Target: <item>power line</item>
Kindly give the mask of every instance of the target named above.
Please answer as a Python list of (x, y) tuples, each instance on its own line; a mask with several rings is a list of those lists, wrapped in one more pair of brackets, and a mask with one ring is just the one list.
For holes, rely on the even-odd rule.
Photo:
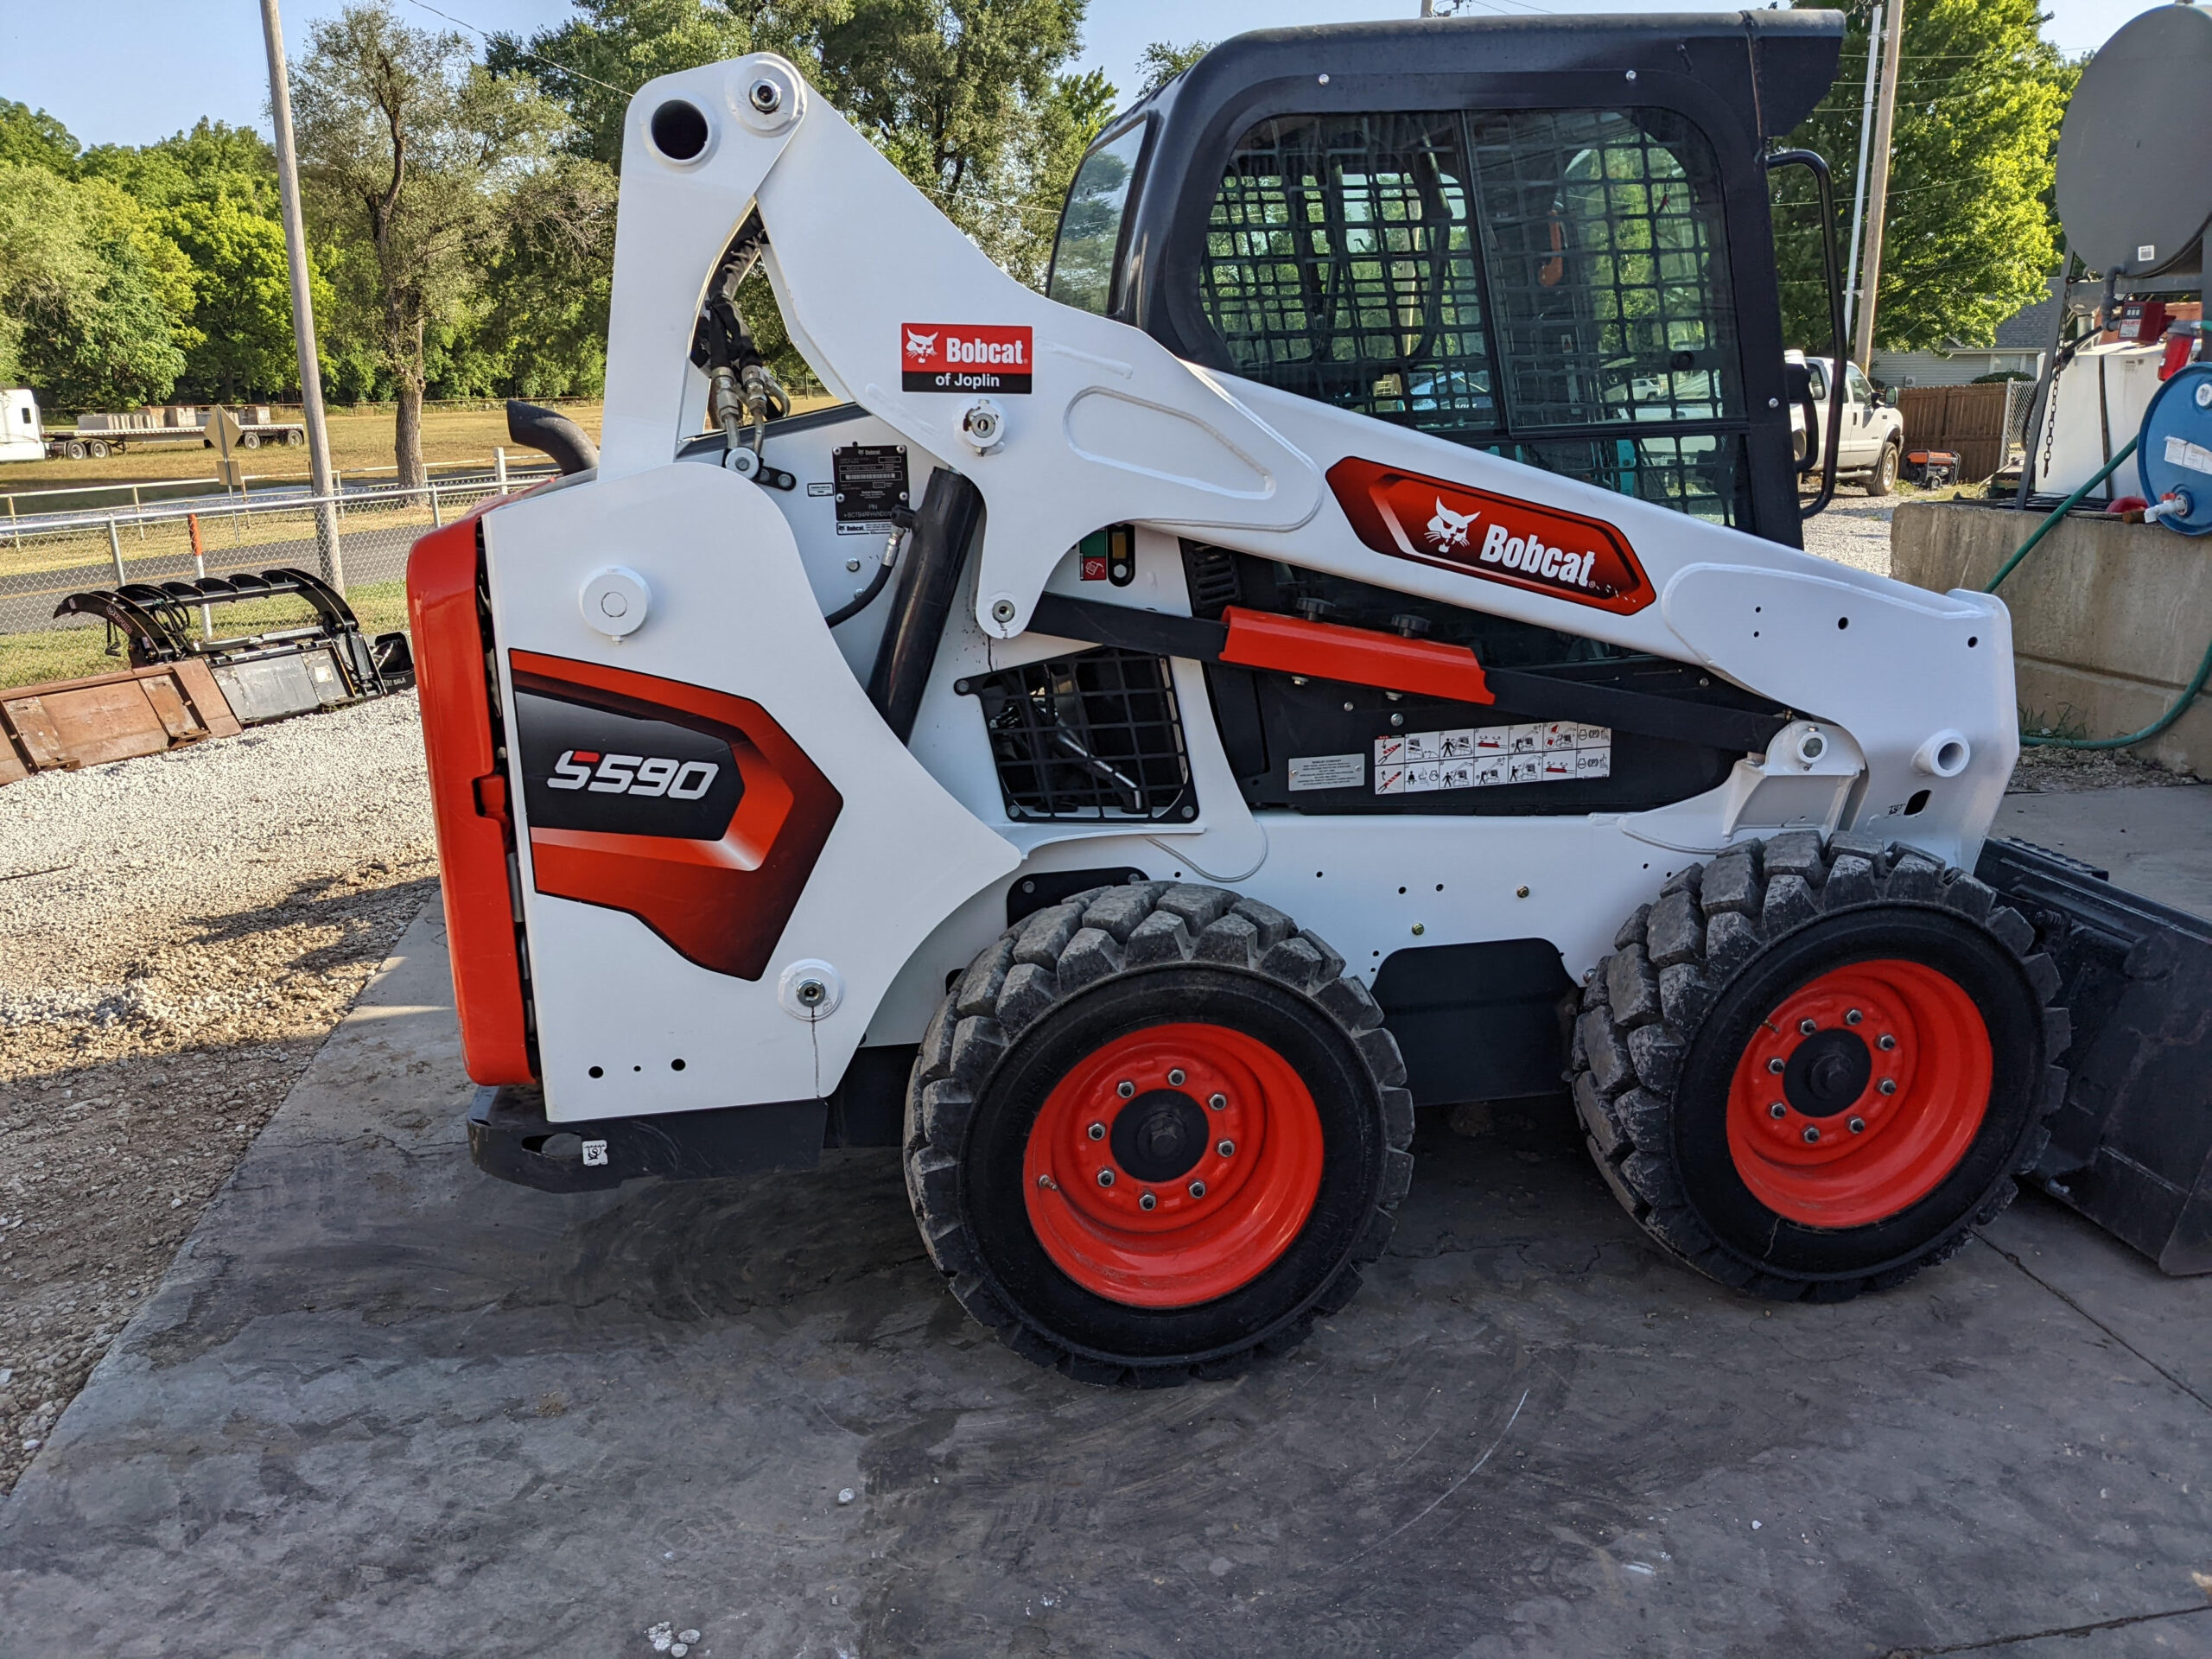
[[(613, 86), (569, 66), (563, 65), (516, 46), (512, 48), (517, 56), (543, 65), (559, 73), (603, 88), (626, 99), (632, 95), (635, 88), (626, 89)], [(407, 0), (409, 3), (473, 33), (488, 43), (495, 37), (476, 25), (427, 3), (425, 0)]]

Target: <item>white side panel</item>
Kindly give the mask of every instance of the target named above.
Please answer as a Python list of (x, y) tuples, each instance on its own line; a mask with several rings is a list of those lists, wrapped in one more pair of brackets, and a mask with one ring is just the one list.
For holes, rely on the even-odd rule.
[[(507, 505), (484, 519), (502, 690), (512, 707), (511, 652), (519, 649), (626, 669), (750, 697), (767, 710), (840, 791), (843, 808), (762, 979), (750, 982), (692, 965), (629, 914), (534, 892), (523, 791), (514, 779), (525, 917), (549, 1116), (563, 1120), (812, 1097), (835, 1083), (898, 970), (938, 922), (1018, 861), (1014, 849), (954, 800), (890, 734), (829, 637), (783, 516), (756, 486), (718, 467), (672, 463), (644, 474), (591, 482)], [(585, 624), (576, 596), (588, 575), (613, 563), (643, 575), (652, 596), (645, 625), (619, 642)], [(829, 962), (843, 984), (842, 1005), (817, 1022), (794, 1018), (778, 1003), (778, 975), (804, 957)]]

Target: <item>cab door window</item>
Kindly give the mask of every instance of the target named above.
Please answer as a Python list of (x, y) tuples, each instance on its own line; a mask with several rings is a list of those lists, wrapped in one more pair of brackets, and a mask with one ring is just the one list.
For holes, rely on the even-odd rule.
[(1141, 121), (1087, 155), (1077, 171), (1058, 227), (1047, 283), (1048, 298), (1103, 315), (1108, 313), (1114, 300), (1115, 276), (1125, 210), (1148, 129)]

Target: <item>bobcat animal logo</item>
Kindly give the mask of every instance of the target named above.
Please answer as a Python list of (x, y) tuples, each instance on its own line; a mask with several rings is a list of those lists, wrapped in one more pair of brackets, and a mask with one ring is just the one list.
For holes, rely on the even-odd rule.
[(919, 359), (926, 359), (934, 351), (938, 334), (934, 333), (925, 335), (908, 331), (906, 347), (907, 353)]
[(1465, 514), (1454, 513), (1442, 503), (1440, 497), (1435, 499), (1435, 513), (1426, 527), (1428, 538), (1440, 552), (1468, 547), (1471, 525), (1478, 514), (1471, 512)]

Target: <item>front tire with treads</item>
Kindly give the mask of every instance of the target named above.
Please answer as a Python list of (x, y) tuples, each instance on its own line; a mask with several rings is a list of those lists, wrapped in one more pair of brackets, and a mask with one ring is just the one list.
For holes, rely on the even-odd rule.
[(910, 1194), (928, 1252), (967, 1311), (1024, 1357), (1090, 1383), (1152, 1386), (1236, 1375), (1260, 1355), (1285, 1352), (1357, 1291), (1362, 1266), (1381, 1255), (1410, 1178), (1413, 1112), (1402, 1059), (1373, 998), (1330, 947), (1272, 907), (1216, 887), (1150, 881), (1091, 890), (1032, 914), (999, 937), (956, 982), (925, 1033), (910, 1084), (903, 1151)]
[(1986, 885), (1918, 851), (1859, 836), (1795, 832), (1737, 848), (1680, 873), (1629, 919), (1579, 995), (1567, 1078), (1592, 1155), (1618, 1201), (1665, 1252), (1719, 1281), (1775, 1300), (1834, 1301), (1897, 1284), (1949, 1255), (2005, 1207), (2048, 1139), (2047, 1120), (2064, 1096), (2068, 1015), (2050, 1004), (2059, 978), (2050, 957), (2034, 952), (2032, 928)]

